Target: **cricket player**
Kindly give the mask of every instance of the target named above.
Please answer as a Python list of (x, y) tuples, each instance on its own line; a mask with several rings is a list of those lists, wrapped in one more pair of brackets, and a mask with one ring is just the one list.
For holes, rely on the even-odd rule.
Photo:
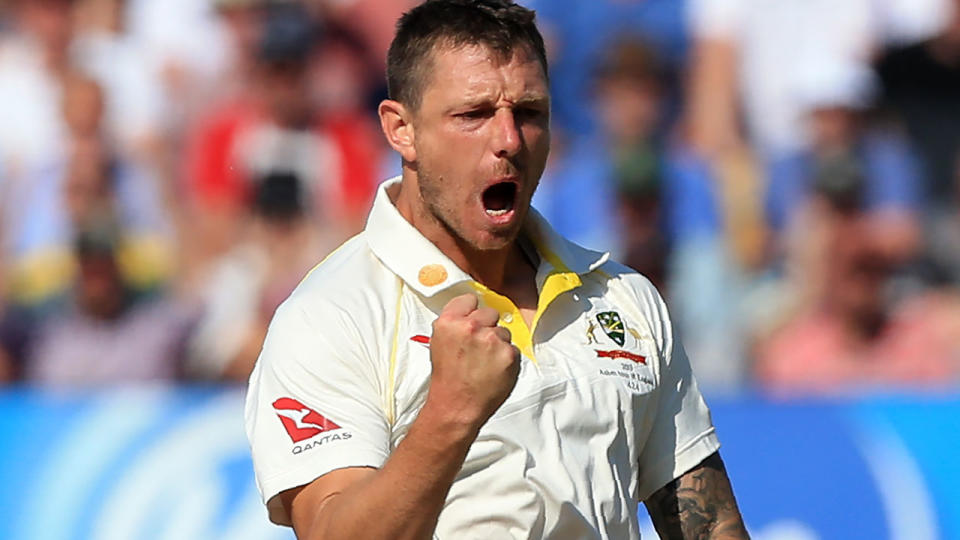
[(387, 58), (389, 97), (378, 106), (383, 133), (402, 158), (402, 175), (381, 186), (365, 229), (317, 266), (276, 312), (250, 383), (245, 415), (258, 485), (273, 522), (292, 526), (301, 539), (365, 539), (638, 538), (637, 506), (644, 501), (663, 538), (747, 538), (718, 449), (717, 436), (661, 297), (643, 275), (559, 237), (529, 204), (550, 152), (550, 100), (546, 54), (531, 11), (505, 0), (430, 0), (402, 16)]

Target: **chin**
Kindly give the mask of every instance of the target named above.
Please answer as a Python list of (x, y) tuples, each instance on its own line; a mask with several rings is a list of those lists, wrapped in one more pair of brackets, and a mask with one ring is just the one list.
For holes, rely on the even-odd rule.
[(519, 234), (520, 226), (512, 226), (507, 229), (492, 231), (483, 231), (471, 244), (477, 251), (498, 251), (510, 247), (516, 240)]

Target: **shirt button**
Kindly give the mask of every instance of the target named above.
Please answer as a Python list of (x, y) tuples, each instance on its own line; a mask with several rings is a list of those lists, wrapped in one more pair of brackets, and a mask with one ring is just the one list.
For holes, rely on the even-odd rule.
[(503, 313), (501, 318), (504, 322), (508, 324), (513, 322), (514, 316), (510, 313)]

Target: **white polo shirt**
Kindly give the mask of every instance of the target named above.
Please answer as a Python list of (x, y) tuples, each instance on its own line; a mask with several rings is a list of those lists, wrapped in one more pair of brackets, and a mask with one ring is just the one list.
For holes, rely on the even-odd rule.
[(397, 178), (381, 186), (365, 229), (316, 267), (276, 312), (251, 379), (245, 414), (258, 486), (274, 523), (291, 523), (275, 495), (343, 467), (381, 467), (407, 434), (425, 400), (431, 373), (429, 342), (432, 322), (451, 298), (473, 290), (484, 304), (497, 309), (523, 355), (518, 382), (508, 399), (481, 429), (447, 497), (434, 537), (443, 539), (536, 538), (638, 538), (637, 504), (720, 448), (708, 410), (698, 390), (682, 347), (676, 342), (665, 305), (650, 282), (632, 270), (561, 238), (532, 210), (523, 233), (538, 264), (539, 307), (530, 330), (511, 301), (481, 285), (456, 266), (399, 214), (389, 197), (400, 187)]

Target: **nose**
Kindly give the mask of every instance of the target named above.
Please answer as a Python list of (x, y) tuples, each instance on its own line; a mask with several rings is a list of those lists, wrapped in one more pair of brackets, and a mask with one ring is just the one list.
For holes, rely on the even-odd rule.
[(513, 111), (508, 108), (503, 108), (496, 113), (494, 127), (495, 132), (493, 141), (495, 154), (499, 157), (511, 157), (517, 155), (520, 151), (523, 145), (523, 140), (518, 121)]

